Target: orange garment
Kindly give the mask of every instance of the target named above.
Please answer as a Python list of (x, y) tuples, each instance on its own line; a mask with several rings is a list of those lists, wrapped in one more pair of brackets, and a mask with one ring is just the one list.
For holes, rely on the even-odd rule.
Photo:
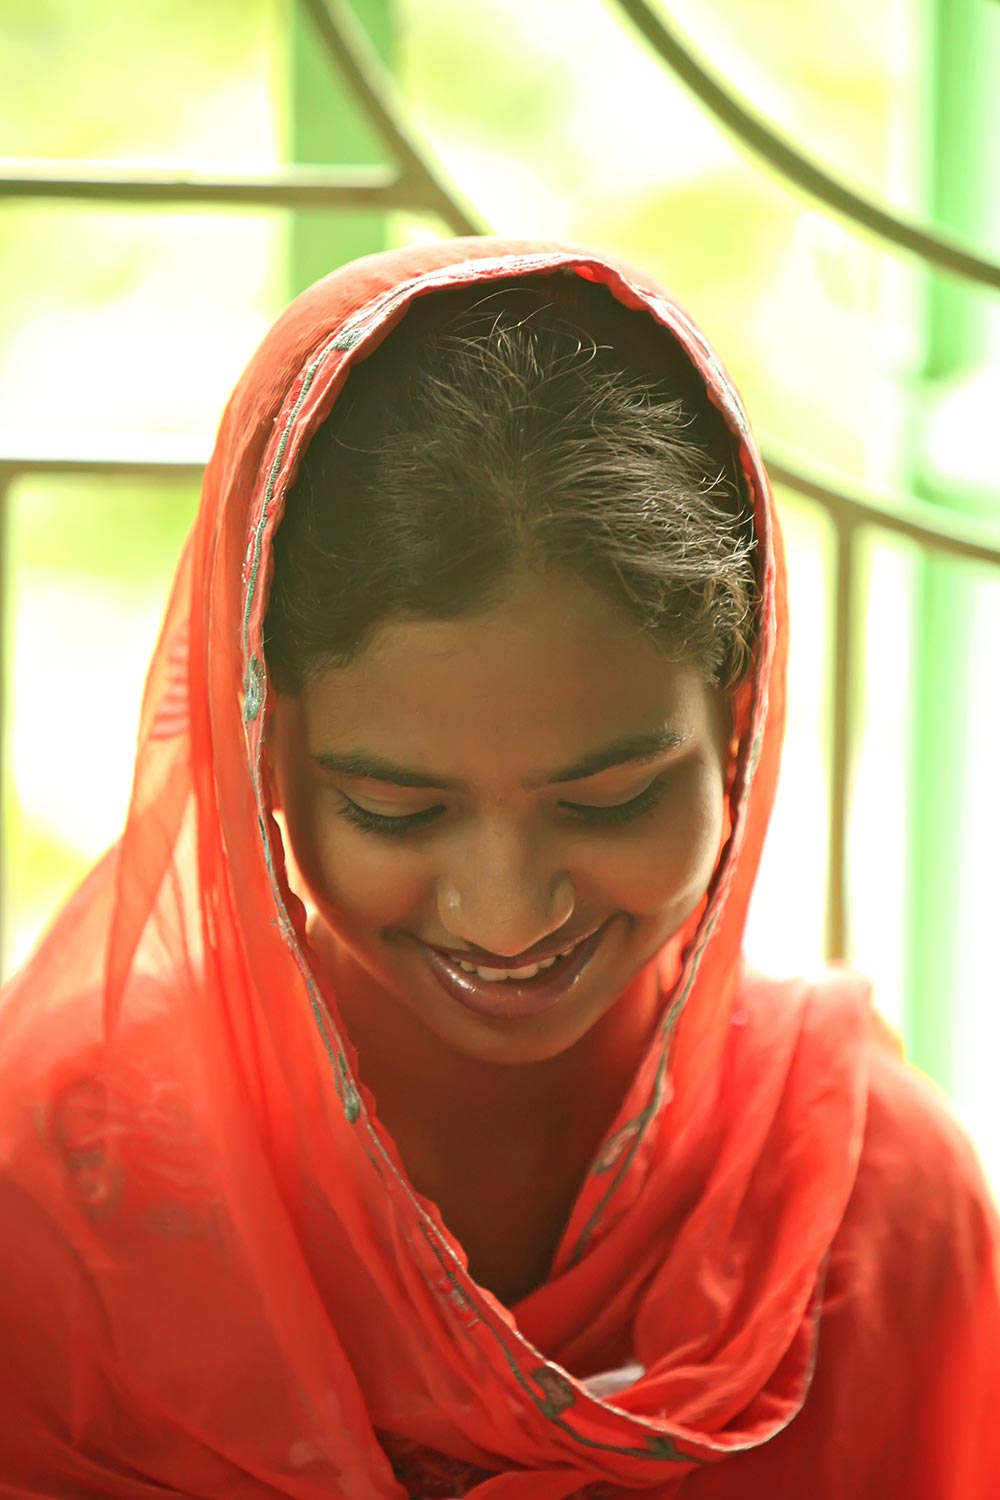
[[(132, 802), (123, 839), (95, 868), (3, 998), (0, 1014), (0, 1497), (295, 1497), (299, 1500), (399, 1500), (475, 1494), (477, 1500), (561, 1500), (569, 1495), (821, 1500), (995, 1500), (1000, 1494), (1000, 1329), (996, 1220), (971, 1149), (931, 1089), (875, 1037), (865, 984), (842, 969), (815, 983), (754, 975), (740, 957), (743, 926), (775, 788), (783, 723), (786, 616), (781, 552), (766, 478), (734, 387), (686, 315), (648, 277), (608, 257), (556, 245), (465, 239), (375, 256), (339, 270), (298, 299), (262, 343), (226, 411), (147, 682)], [(573, 1208), (550, 1280), (510, 1311), (476, 1284), (434, 1205), (416, 1194), (366, 1092), (288, 881), (262, 760), (268, 690), (261, 641), (274, 532), (302, 451), (356, 361), (387, 334), (413, 299), (441, 287), (569, 268), (655, 320), (687, 351), (738, 441), (755, 503), (761, 559), (761, 625), (730, 797), (731, 828), (706, 900), (685, 934), (680, 975), (664, 970), (663, 1023)], [(611, 1400), (588, 1394), (583, 1379), (632, 1360), (646, 1373)]]

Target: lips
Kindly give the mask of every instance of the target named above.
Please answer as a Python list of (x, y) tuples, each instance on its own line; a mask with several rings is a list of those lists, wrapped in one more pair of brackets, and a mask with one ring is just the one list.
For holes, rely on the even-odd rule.
[[(420, 942), (419, 946), (428, 967), (443, 989), (466, 1009), (489, 1019), (512, 1021), (541, 1014), (570, 996), (575, 991), (604, 937), (608, 923), (605, 922), (576, 945), (570, 954), (531, 978), (519, 980), (487, 980), (462, 968), (458, 959)], [(525, 966), (524, 956), (519, 956), (516, 965), (506, 959), (507, 968)], [(550, 943), (547, 957), (561, 950)], [(564, 938), (561, 947), (568, 946)]]

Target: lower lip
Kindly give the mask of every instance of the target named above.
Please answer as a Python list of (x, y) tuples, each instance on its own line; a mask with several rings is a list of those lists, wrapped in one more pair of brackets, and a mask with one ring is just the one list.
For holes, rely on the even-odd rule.
[(607, 923), (603, 923), (592, 935), (576, 946), (570, 954), (533, 978), (520, 981), (509, 980), (487, 981), (467, 972), (426, 944), (420, 945), (429, 968), (444, 990), (468, 1010), (491, 1020), (512, 1021), (534, 1017), (551, 1009), (577, 988), (604, 935)]

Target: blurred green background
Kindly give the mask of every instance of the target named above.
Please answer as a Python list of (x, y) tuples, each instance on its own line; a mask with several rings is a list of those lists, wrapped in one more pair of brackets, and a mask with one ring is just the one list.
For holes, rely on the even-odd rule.
[[(736, 377), (759, 433), (845, 481), (920, 495), (947, 510), (1000, 520), (994, 437), (1000, 405), (1000, 297), (890, 251), (807, 200), (727, 137), (604, 0), (355, 0), (354, 8), (390, 69), (406, 115), (468, 202), (497, 232), (570, 238), (620, 253), (653, 271), (691, 309)], [(1000, 589), (997, 569), (927, 560), (908, 545), (874, 538), (864, 546), (865, 610), (855, 692), (862, 730), (851, 777), (850, 957), (874, 976), (879, 1007), (904, 1033), (914, 1059), (949, 1091), (1000, 1183), (1000, 1109), (992, 1076), (1000, 1045), (1000, 987), (995, 956), (1000, 825), (995, 786)], [(225, 398), (266, 327), (296, 289), (356, 253), (448, 232), (436, 220), (397, 213), (128, 208), (0, 199), (0, 456), (110, 455), (151, 437), (162, 450), (206, 455)], [(4, 972), (26, 957), (52, 911), (119, 828), (128, 799), (139, 694), (168, 581), (198, 498), (190, 483), (23, 475), (7, 490), (6, 749), (3, 794)], [(149, 0), (141, 8), (116, 0), (27, 0), (0, 36), (5, 155), (250, 171), (287, 162), (377, 163), (381, 152), (293, 0)], [(1000, 7), (992, 0), (698, 0), (681, 0), (668, 12), (714, 69), (798, 144), (856, 187), (993, 254), (1000, 240)], [(787, 767), (747, 939), (751, 957), (777, 970), (815, 966), (823, 947), (827, 826), (830, 525), (817, 505), (779, 492), (791, 563), (793, 637)]]

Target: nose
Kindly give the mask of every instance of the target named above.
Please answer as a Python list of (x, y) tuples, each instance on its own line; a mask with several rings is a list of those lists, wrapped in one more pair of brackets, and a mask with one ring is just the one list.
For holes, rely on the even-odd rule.
[(440, 919), (457, 948), (464, 946), (506, 958), (524, 953), (551, 933), (559, 930), (572, 915), (575, 899), (572, 876), (545, 856), (544, 849), (515, 830), (494, 828), (469, 841), (437, 880), (437, 897)]

